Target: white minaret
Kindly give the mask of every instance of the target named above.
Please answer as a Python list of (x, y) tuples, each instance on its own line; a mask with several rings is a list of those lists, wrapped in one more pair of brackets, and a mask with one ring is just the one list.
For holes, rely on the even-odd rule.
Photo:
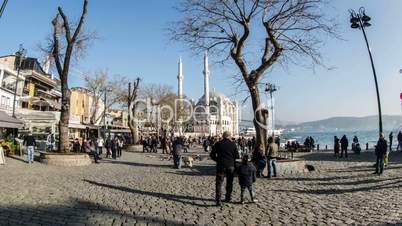
[(209, 111), (209, 74), (208, 57), (208, 53), (206, 50), (204, 57), (204, 72), (203, 70), (204, 76), (204, 88), (205, 106)]
[[(183, 98), (183, 80), (184, 76), (183, 75), (183, 70), (181, 57), (179, 58), (178, 67), (178, 77), (177, 75), (178, 83), (178, 94), (179, 98)], [(178, 131), (180, 136), (181, 136), (183, 131), (182, 127), (182, 123), (180, 115), (179, 114), (178, 121)], [(181, 100), (180, 102), (179, 109), (181, 109), (182, 105)]]
[(178, 83), (178, 95), (181, 99), (183, 96), (183, 78), (184, 78), (183, 74), (183, 70), (181, 57), (179, 58), (178, 67), (178, 77), (177, 75)]
[(204, 72), (204, 93), (205, 101), (204, 99), (205, 105), (205, 110), (207, 113), (207, 118), (208, 126), (207, 124), (208, 130), (208, 135), (211, 135), (211, 125), (209, 124), (210, 122), (210, 117), (209, 113), (210, 113), (209, 94), (209, 72), (208, 57), (208, 53), (209, 52), (205, 51), (204, 60), (204, 69), (203, 74)]

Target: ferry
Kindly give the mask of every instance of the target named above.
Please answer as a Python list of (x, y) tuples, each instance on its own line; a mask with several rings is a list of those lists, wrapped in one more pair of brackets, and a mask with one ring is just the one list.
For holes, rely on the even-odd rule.
[[(254, 127), (249, 127), (247, 128), (242, 130), (240, 133), (241, 136), (249, 136), (251, 137), (256, 135), (256, 132)], [(284, 129), (277, 129), (273, 130), (273, 131), (269, 129), (268, 132), (269, 135), (273, 134), (272, 133), (276, 136), (280, 136), (282, 134), (283, 130)]]

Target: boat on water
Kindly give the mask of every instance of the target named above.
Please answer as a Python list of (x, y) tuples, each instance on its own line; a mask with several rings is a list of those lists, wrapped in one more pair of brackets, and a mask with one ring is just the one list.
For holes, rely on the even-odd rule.
[[(250, 127), (243, 129), (240, 133), (241, 136), (251, 137), (256, 135), (256, 131), (254, 127)], [(274, 134), (274, 136), (280, 136), (282, 134), (283, 130), (281, 129), (276, 129), (274, 130), (268, 129), (268, 131), (267, 131), (269, 135)]]

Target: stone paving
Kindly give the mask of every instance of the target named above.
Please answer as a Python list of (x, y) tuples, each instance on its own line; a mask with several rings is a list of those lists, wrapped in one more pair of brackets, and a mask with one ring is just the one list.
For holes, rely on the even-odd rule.
[(382, 176), (372, 175), (374, 157), (372, 153), (364, 153), (359, 156), (351, 155), (348, 160), (336, 159), (328, 152), (301, 154), (309, 163), (315, 166), (316, 171), (306, 174), (289, 176), (270, 180), (265, 178), (257, 180), (255, 188), (259, 202), (255, 204), (238, 204), (239, 188), (236, 181), (234, 192), (234, 203), (225, 204), (221, 207), (214, 207), (214, 164), (209, 160), (195, 163), (193, 169), (186, 168), (179, 170), (173, 169), (169, 161), (163, 160), (157, 155), (124, 152), (121, 160), (103, 160), (101, 164), (93, 164), (89, 166), (68, 168), (43, 165), (37, 162), (31, 166), (19, 160), (7, 158), (7, 165), (0, 167), (0, 225), (195, 225), (367, 225), (402, 224), (402, 153), (392, 153), (390, 158), (391, 162)]

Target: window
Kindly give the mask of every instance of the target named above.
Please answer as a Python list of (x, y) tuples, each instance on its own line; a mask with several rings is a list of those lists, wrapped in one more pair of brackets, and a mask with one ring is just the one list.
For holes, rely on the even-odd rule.
[(15, 76), (10, 73), (6, 71), (4, 71), (4, 74), (1, 86), (6, 89), (13, 92), (15, 90), (16, 76)]
[(6, 106), (6, 96), (2, 96), (1, 99), (1, 106)]

